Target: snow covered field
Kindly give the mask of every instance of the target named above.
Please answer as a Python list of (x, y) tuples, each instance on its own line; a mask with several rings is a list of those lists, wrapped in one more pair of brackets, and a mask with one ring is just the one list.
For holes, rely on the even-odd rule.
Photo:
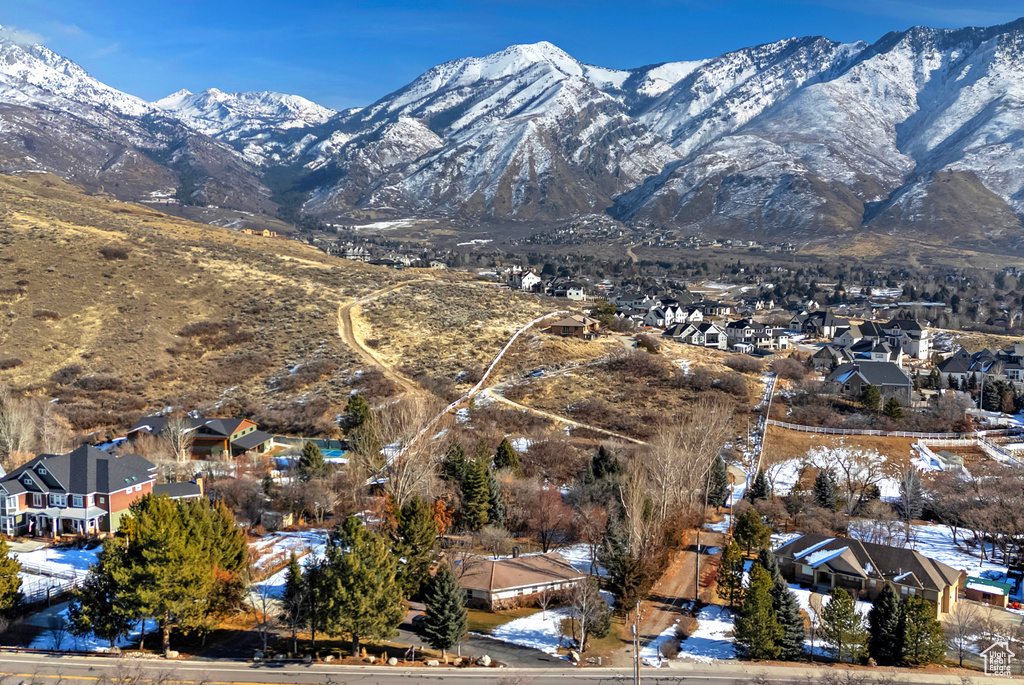
[(505, 624), (498, 626), (491, 631), (490, 637), (512, 644), (536, 649), (555, 656), (562, 643), (560, 627), (561, 621), (569, 616), (569, 608), (560, 608), (539, 612), (532, 615), (515, 619)]
[(98, 546), (91, 550), (68, 548), (45, 548), (32, 551), (19, 553), (11, 552), (10, 556), (22, 563), (24, 569), (33, 573), (64, 577), (71, 577), (87, 573), (90, 565), (95, 564), (102, 547)]
[[(292, 537), (286, 539), (294, 540), (298, 539), (307, 551), (306, 555), (299, 558), (299, 564), (303, 567), (313, 559), (325, 554), (327, 538), (326, 531), (314, 530), (288, 534)], [(283, 591), (287, 575), (287, 567), (282, 569), (265, 579), (253, 584), (254, 592), (265, 593), (268, 598), (280, 598)], [(284, 541), (277, 541), (274, 545), (280, 545), (282, 550), (292, 543)], [(285, 560), (289, 557), (286, 553)]]
[[(60, 630), (46, 629), (34, 639), (30, 647), (36, 649), (58, 650), (63, 651), (81, 651), (102, 652), (109, 651), (109, 644), (107, 640), (98, 638), (91, 634), (87, 636), (75, 637), (65, 630), (62, 635)], [(117, 647), (125, 647), (137, 643), (142, 633), (142, 621), (130, 631), (128, 636), (117, 641)], [(146, 620), (145, 625), (146, 634), (152, 636), (152, 641), (160, 640), (156, 635), (158, 628), (156, 620)], [(65, 625), (68, 617), (68, 612), (67, 608), (58, 615)]]

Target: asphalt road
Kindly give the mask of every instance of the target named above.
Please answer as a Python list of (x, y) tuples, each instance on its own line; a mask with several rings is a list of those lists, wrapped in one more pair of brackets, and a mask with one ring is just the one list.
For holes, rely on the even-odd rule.
[[(340, 685), (344, 684), (391, 685), (422, 683), (460, 682), (471, 685), (504, 681), (512, 685), (603, 685), (632, 682), (629, 669), (518, 669), (452, 668), (344, 667), (326, 664), (292, 665), (276, 667), (235, 662), (173, 661), (146, 659), (57, 656), (0, 652), (0, 681), (5, 685), (60, 685), (66, 682), (112, 685), (139, 685), (142, 681), (164, 685)], [(698, 664), (688, 663), (669, 669), (644, 669), (641, 680), (648, 683), (686, 682), (695, 685), (717, 685), (748, 682), (761, 673), (778, 685), (807, 685), (821, 679), (822, 670), (791, 667), (760, 667), (754, 664)], [(959, 676), (904, 671), (897, 675), (898, 681), (923, 685), (961, 685)], [(974, 683), (1010, 683), (1014, 681), (974, 677)]]

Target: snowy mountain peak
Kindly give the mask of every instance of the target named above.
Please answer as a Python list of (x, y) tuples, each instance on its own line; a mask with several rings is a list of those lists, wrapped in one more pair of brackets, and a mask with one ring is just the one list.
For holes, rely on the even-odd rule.
[(316, 126), (326, 122), (337, 113), (300, 96), (263, 91), (227, 93), (215, 88), (210, 88), (199, 93), (193, 93), (183, 89), (152, 104), (158, 108), (204, 134), (234, 140), (268, 129), (283, 130)]
[[(0, 29), (0, 83), (20, 89), (23, 101), (45, 102), (50, 97), (62, 98), (92, 107), (103, 107), (128, 116), (142, 116), (151, 112), (153, 108), (143, 100), (126, 94), (100, 82), (75, 63), (39, 44), (29, 44), (18, 39), (18, 34)], [(39, 90), (30, 92), (24, 88), (25, 84)]]

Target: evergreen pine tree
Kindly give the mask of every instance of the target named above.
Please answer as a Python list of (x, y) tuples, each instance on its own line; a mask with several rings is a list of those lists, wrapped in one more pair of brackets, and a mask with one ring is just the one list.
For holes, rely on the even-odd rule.
[(735, 621), (734, 631), (736, 643), (741, 653), (751, 659), (775, 659), (779, 657), (781, 649), (779, 644), (783, 636), (783, 631), (776, 614), (771, 595), (772, 581), (767, 571), (755, 564), (751, 570), (749, 587), (741, 610)]
[(449, 482), (461, 485), (466, 476), (468, 465), (462, 444), (457, 440), (453, 439), (449, 445), (443, 462), (441, 474), (443, 479)]
[(372, 418), (372, 410), (362, 394), (357, 393), (351, 395), (346, 405), (346, 410), (347, 417), (346, 426), (349, 431), (359, 428)]
[(891, 583), (886, 583), (875, 599), (868, 615), (868, 654), (880, 665), (888, 666), (897, 665), (902, 661), (902, 631), (900, 626), (901, 612), (900, 601)]
[(781, 574), (777, 558), (770, 548), (766, 547), (762, 547), (758, 552), (756, 563), (766, 570), (769, 574), (773, 583), (781, 577)]
[(297, 653), (297, 635), (299, 631), (306, 623), (307, 596), (306, 587), (306, 581), (296, 556), (292, 552), (286, 570), (285, 581), (281, 601), (282, 611), (281, 618), (284, 624), (290, 629), (293, 643), (293, 653)]
[(436, 558), (437, 528), (433, 518), (430, 506), (420, 499), (416, 497), (402, 508), (397, 517), (397, 524), (394, 536), (395, 540), (394, 550), (397, 557), (405, 560), (398, 567), (398, 579), (406, 598), (418, 595), (429, 576), (430, 570)]
[(214, 584), (214, 566), (204, 543), (195, 539), (185, 525), (177, 502), (166, 497), (146, 496), (132, 503), (129, 516), (122, 519), (121, 531), (126, 537), (125, 575), (126, 579), (122, 586), (128, 604), (139, 608), (141, 615), (153, 617), (159, 625), (164, 653), (169, 652), (171, 630), (177, 627), (187, 630), (199, 628), (206, 619)]
[(730, 608), (734, 608), (737, 604), (741, 602), (744, 590), (743, 583), (743, 571), (744, 561), (742, 551), (735, 539), (724, 549), (717, 579), (717, 593), (719, 597), (729, 603)]
[(107, 640), (111, 649), (115, 648), (117, 640), (128, 635), (138, 619), (138, 609), (129, 603), (131, 595), (123, 591), (123, 585), (127, 580), (127, 570), (123, 538), (107, 538), (103, 543), (103, 548), (97, 558), (97, 563), (91, 567), (84, 584), (75, 591), (68, 610), (70, 633), (80, 637), (92, 634), (101, 639)]
[(948, 376), (947, 381), (948, 387), (953, 390), (961, 389), (959, 384), (955, 376), (951, 372)]
[(711, 506), (718, 508), (726, 505), (728, 501), (730, 493), (729, 488), (727, 463), (720, 455), (713, 463), (708, 501)]
[(467, 612), (464, 602), (465, 593), (459, 585), (455, 576), (447, 565), (442, 565), (427, 587), (425, 598), (426, 605), (424, 635), (425, 640), (432, 648), (442, 650), (442, 656), (446, 659), (447, 651), (458, 644), (467, 631)]
[(492, 460), (492, 455), (485, 439), (481, 438), (478, 443), (473, 458), (475, 460), (480, 461), (489, 466)]
[(861, 396), (861, 402), (865, 409), (872, 411), (877, 411), (881, 400), (880, 392), (876, 386), (869, 384), (864, 389)]
[(912, 665), (924, 665), (943, 661), (946, 651), (946, 646), (944, 632), (935, 615), (935, 606), (920, 595), (910, 595), (903, 602), (899, 625), (903, 649), (903, 660)]
[(476, 459), (468, 464), (467, 474), (462, 486), (463, 498), (463, 514), (471, 530), (478, 530), (490, 522), (489, 515), (491, 500), (490, 477), (486, 462), (480, 459)]
[(298, 466), (299, 474), (302, 480), (308, 481), (325, 476), (329, 473), (329, 467), (324, 458), (319, 447), (311, 441), (307, 441), (304, 446), (301, 453)]
[(784, 660), (799, 660), (804, 654), (804, 620), (800, 613), (799, 602), (786, 581), (780, 574), (775, 579), (771, 592), (773, 605), (779, 623), (782, 629), (782, 636), (779, 641), (780, 652), (779, 657)]
[(616, 478), (622, 475), (624, 470), (622, 465), (611, 450), (602, 445), (592, 460), (593, 472), (596, 479), (600, 480), (604, 480)]
[(740, 516), (735, 527), (735, 538), (738, 543), (745, 548), (748, 555), (755, 549), (759, 550), (769, 546), (771, 534), (769, 527), (765, 524), (760, 515), (754, 508), (750, 507)]
[(832, 588), (829, 601), (823, 610), (822, 625), (825, 640), (836, 652), (837, 661), (854, 661), (860, 657), (867, 636), (863, 626), (863, 618), (856, 610), (854, 600), (844, 588)]
[(9, 557), (6, 538), (0, 535), (0, 616), (11, 613), (20, 606), (22, 599), (21, 588), (22, 580), (19, 574), (22, 565), (15, 559)]
[(400, 586), (396, 578), (398, 560), (380, 535), (367, 529), (357, 517), (349, 516), (339, 527), (337, 539), (327, 547), (328, 585), (328, 598), (326, 632), (332, 635), (347, 633), (351, 636), (352, 656), (358, 656), (361, 641), (365, 638), (379, 640), (390, 638), (404, 617), (405, 609)]
[(929, 375), (929, 382), (928, 387), (934, 389), (938, 389), (940, 385), (940, 373), (937, 368), (933, 367)]
[(488, 504), (488, 515), (489, 523), (494, 525), (503, 527), (505, 523), (506, 513), (505, 505), (501, 486), (495, 478), (493, 471), (487, 468)]
[(518, 456), (508, 439), (505, 437), (499, 445), (494, 458), (494, 467), (496, 470), (505, 468), (509, 469), (518, 477), (522, 477), (522, 471)]
[(616, 605), (624, 608), (627, 613), (631, 611), (637, 601), (646, 597), (653, 584), (653, 579), (644, 561), (626, 551), (620, 551), (613, 556), (608, 565), (609, 576), (609, 588), (612, 592), (616, 600)]
[(768, 500), (771, 494), (769, 482), (763, 470), (759, 469), (751, 485), (748, 495), (751, 501), (764, 500)]
[(836, 511), (838, 504), (838, 481), (835, 472), (829, 468), (822, 468), (819, 472), (815, 480), (813, 488), (814, 500), (816, 505), (828, 511)]
[(896, 397), (890, 397), (884, 405), (883, 412), (888, 418), (895, 420), (903, 418), (903, 411), (902, 406)]

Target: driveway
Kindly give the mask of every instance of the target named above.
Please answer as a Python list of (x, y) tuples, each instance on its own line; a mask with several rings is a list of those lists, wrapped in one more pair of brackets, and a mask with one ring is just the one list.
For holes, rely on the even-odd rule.
[[(539, 650), (515, 645), (479, 635), (471, 635), (462, 643), (461, 654), (465, 657), (479, 658), (486, 654), (492, 659), (506, 664), (511, 667), (572, 668), (571, 664), (565, 659), (547, 654)], [(399, 626), (397, 637), (393, 638), (396, 642), (413, 645), (420, 649), (427, 647), (418, 633), (414, 631), (408, 621)]]

